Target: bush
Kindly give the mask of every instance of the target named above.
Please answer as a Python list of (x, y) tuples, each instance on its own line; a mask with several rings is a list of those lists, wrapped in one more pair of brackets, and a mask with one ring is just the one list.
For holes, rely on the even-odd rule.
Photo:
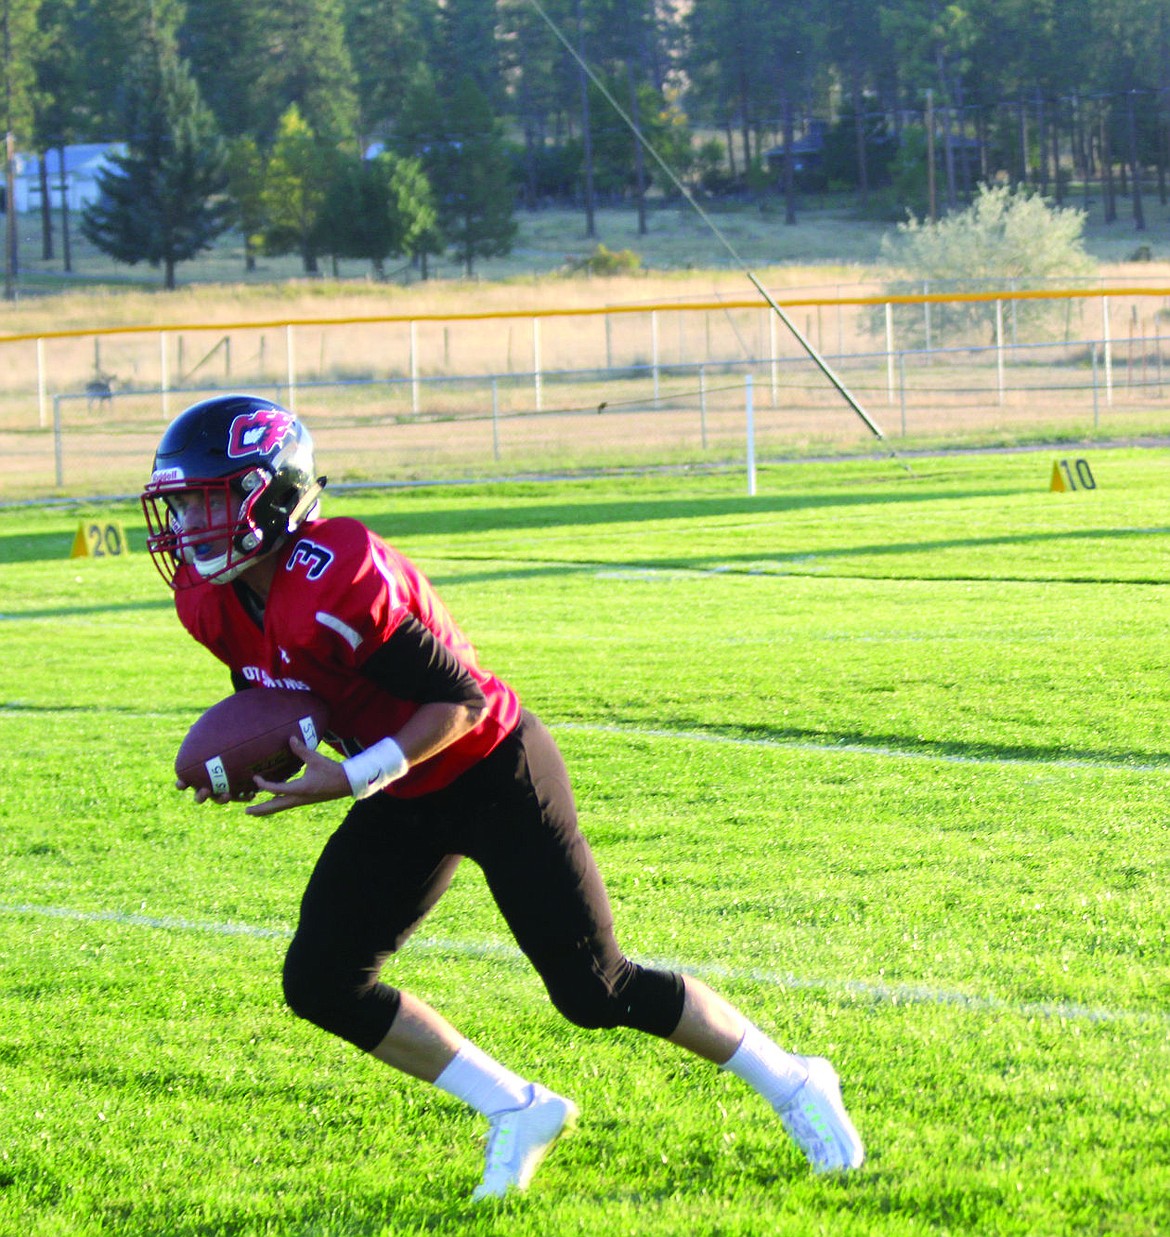
[[(1063, 283), (1074, 285), (1095, 273), (1095, 263), (1083, 247), (1084, 212), (1073, 208), (1055, 208), (1026, 188), (981, 186), (971, 206), (931, 224), (911, 218), (883, 241), (883, 259), (901, 276), (886, 286), (889, 293), (904, 294), (922, 291), (925, 283), (931, 291), (989, 292), (1031, 289)], [(994, 338), (995, 302), (956, 302), (935, 307), (932, 317), (940, 342), (944, 330), (953, 342), (963, 342), (963, 337)], [(1039, 327), (1053, 314), (1054, 304), (1041, 301), (1020, 301), (1015, 318)], [(899, 339), (910, 337), (922, 320), (921, 310), (906, 307)]]
[(603, 244), (598, 244), (594, 251), (586, 257), (580, 258), (569, 257), (566, 262), (566, 268), (569, 273), (608, 276), (634, 273), (641, 269), (642, 263), (640, 256), (633, 251), (628, 249), (613, 251)]

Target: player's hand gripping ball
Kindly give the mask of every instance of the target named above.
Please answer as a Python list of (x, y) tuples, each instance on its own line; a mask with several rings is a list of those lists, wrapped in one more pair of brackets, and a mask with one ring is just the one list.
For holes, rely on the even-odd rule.
[(310, 748), (316, 748), (328, 724), (328, 706), (308, 691), (279, 688), (248, 688), (219, 701), (200, 716), (190, 728), (176, 756), (175, 771), (180, 783), (197, 790), (207, 789), (213, 797), (250, 798), (257, 790), (253, 780), (256, 775), (275, 781), (289, 780), (301, 767), (303, 762), (290, 750), (288, 739), (295, 734)]

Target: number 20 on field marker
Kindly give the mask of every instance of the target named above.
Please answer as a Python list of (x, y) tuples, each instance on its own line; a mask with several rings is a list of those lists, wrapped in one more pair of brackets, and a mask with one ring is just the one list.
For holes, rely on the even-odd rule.
[(1096, 489), (1096, 483), (1087, 460), (1082, 458), (1071, 462), (1066, 459), (1055, 461), (1053, 465), (1050, 484), (1050, 491), (1059, 492)]
[(97, 558), (106, 558), (119, 556), (129, 553), (129, 545), (121, 523), (114, 521), (87, 521), (80, 524), (73, 542), (70, 558), (88, 557)]

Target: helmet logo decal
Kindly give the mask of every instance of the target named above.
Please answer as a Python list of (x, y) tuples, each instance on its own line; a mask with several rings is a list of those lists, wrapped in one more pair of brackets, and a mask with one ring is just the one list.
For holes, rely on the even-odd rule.
[(285, 410), (274, 408), (257, 410), (234, 417), (228, 433), (227, 455), (231, 458), (238, 458), (257, 454), (269, 455), (278, 449), (295, 421), (294, 417)]

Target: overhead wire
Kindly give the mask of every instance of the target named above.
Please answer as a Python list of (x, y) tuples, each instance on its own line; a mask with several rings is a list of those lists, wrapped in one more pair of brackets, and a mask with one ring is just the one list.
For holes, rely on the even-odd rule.
[(765, 287), (736, 248), (639, 128), (538, 0), (528, 0), (532, 7), (607, 102), (611, 106), (676, 189), (720, 243), (733, 261), (819, 369), (875, 437), (884, 442), (886, 437), (880, 427)]

